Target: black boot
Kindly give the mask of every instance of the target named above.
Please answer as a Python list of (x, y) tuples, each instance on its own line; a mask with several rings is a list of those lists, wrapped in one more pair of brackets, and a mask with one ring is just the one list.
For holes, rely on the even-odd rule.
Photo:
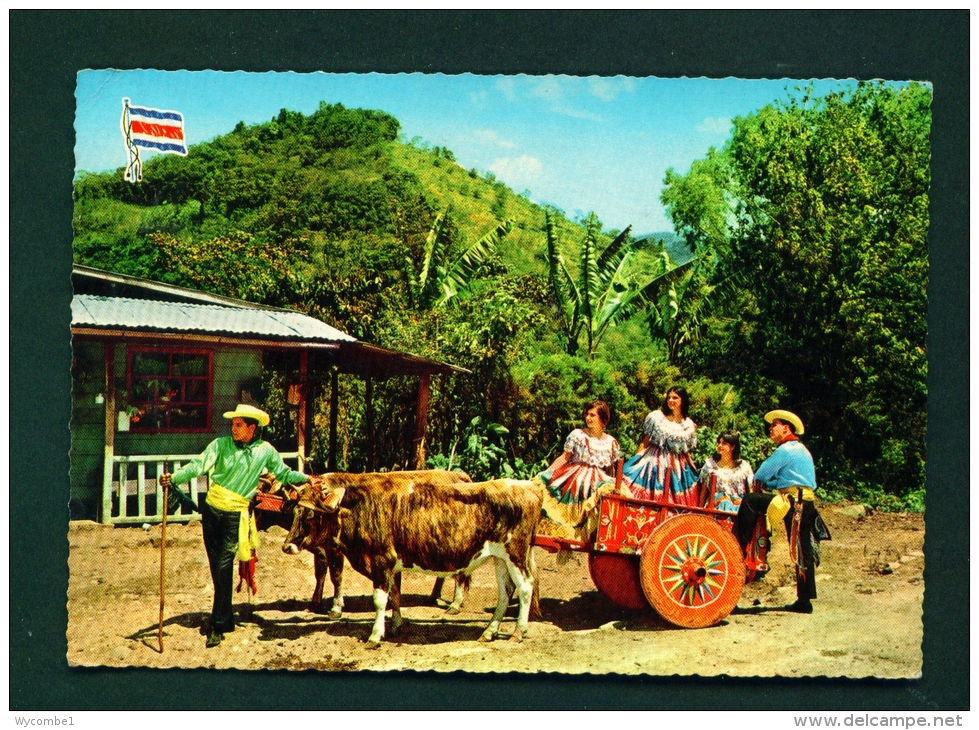
[(795, 602), (785, 607), (785, 611), (807, 614), (813, 613), (813, 604), (807, 597), (806, 599), (800, 598)]

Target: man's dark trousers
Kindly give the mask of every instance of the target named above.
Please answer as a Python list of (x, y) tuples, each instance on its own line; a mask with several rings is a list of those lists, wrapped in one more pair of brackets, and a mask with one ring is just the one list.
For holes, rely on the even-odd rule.
[(237, 553), (240, 516), (239, 512), (228, 512), (216, 509), (205, 502), (202, 507), (202, 517), (203, 537), (209, 563), (214, 591), (214, 597), (209, 632), (223, 634), (233, 631), (235, 627), (232, 605), (235, 554)]
[[(813, 544), (813, 529), (818, 512), (813, 502), (804, 500), (800, 526), (800, 544), (802, 552), (804, 572), (801, 577), (797, 572), (797, 597), (802, 600), (816, 599), (815, 568), (815, 552)], [(737, 517), (734, 531), (743, 552), (746, 548), (759, 515), (764, 516), (776, 492), (749, 492), (744, 495)], [(789, 496), (790, 508), (784, 519), (787, 537), (791, 540), (791, 531), (795, 502), (795, 497)]]

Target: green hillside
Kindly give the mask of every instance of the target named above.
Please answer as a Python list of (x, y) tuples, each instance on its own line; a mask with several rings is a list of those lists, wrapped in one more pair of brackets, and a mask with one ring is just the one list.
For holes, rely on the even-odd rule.
[[(75, 256), (78, 263), (205, 288), (220, 286), (206, 278), (194, 282), (176, 269), (161, 250), (160, 235), (173, 237), (186, 247), (247, 237), (255, 247), (268, 246), (288, 256), (291, 266), (313, 277), (360, 269), (365, 258), (378, 257), (396, 270), (405, 256), (418, 259), (425, 238), (437, 215), (447, 211), (449, 244), (461, 250), (507, 219), (514, 225), (498, 247), (496, 261), (513, 274), (547, 274), (543, 209), (494, 178), (493, 174), (462, 168), (448, 149), (399, 141), (399, 121), (384, 113), (321, 103), (319, 110), (308, 116), (284, 110), (270, 122), (249, 126), (240, 123), (232, 132), (191, 148), (188, 157), (158, 156), (145, 163), (143, 182), (133, 185), (123, 181), (121, 171), (98, 174), (81, 173), (76, 183)], [(574, 249), (585, 229), (557, 212), (555, 217), (562, 250), (574, 268)], [(257, 291), (235, 292), (253, 300)]]
[[(398, 141), (399, 122), (388, 114), (324, 103), (310, 116), (284, 110), (271, 122), (250, 126), (239, 124), (232, 132), (191, 148), (188, 157), (158, 156), (145, 163), (143, 182), (134, 185), (123, 182), (121, 173), (81, 174), (76, 182), (75, 253), (78, 263), (176, 282), (182, 277), (160, 252), (159, 235), (173, 236), (185, 245), (245, 237), (257, 246), (271, 246), (288, 254), (291, 264), (311, 275), (356, 270), (368, 252), (396, 263), (406, 255), (416, 258), (436, 215), (448, 211), (450, 245), (462, 249), (504, 220), (513, 220), (514, 226), (499, 248), (499, 257), (514, 274), (544, 273), (544, 211), (488, 174), (462, 168), (448, 149), (429, 149)], [(563, 236), (575, 241), (582, 233), (581, 226), (563, 219), (558, 223)]]

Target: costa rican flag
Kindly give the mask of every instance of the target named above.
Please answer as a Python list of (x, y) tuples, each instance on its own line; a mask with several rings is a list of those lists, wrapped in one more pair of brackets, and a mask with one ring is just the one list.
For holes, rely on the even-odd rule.
[(123, 98), (122, 128), (129, 155), (129, 161), (124, 178), (131, 182), (139, 182), (142, 178), (142, 163), (139, 152), (139, 148), (153, 149), (165, 153), (171, 153), (186, 156), (187, 152), (184, 130), (184, 119), (182, 113), (145, 107), (131, 106), (128, 98)]

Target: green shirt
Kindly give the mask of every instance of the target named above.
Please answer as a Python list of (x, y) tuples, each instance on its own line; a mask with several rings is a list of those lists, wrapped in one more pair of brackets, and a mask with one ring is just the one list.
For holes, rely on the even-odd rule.
[(199, 456), (175, 472), (172, 477), (172, 483), (177, 486), (206, 473), (214, 483), (246, 498), (250, 498), (257, 489), (260, 475), (267, 470), (281, 483), (301, 483), (307, 481), (307, 476), (288, 467), (272, 445), (259, 439), (239, 447), (231, 437), (221, 437), (211, 442)]

